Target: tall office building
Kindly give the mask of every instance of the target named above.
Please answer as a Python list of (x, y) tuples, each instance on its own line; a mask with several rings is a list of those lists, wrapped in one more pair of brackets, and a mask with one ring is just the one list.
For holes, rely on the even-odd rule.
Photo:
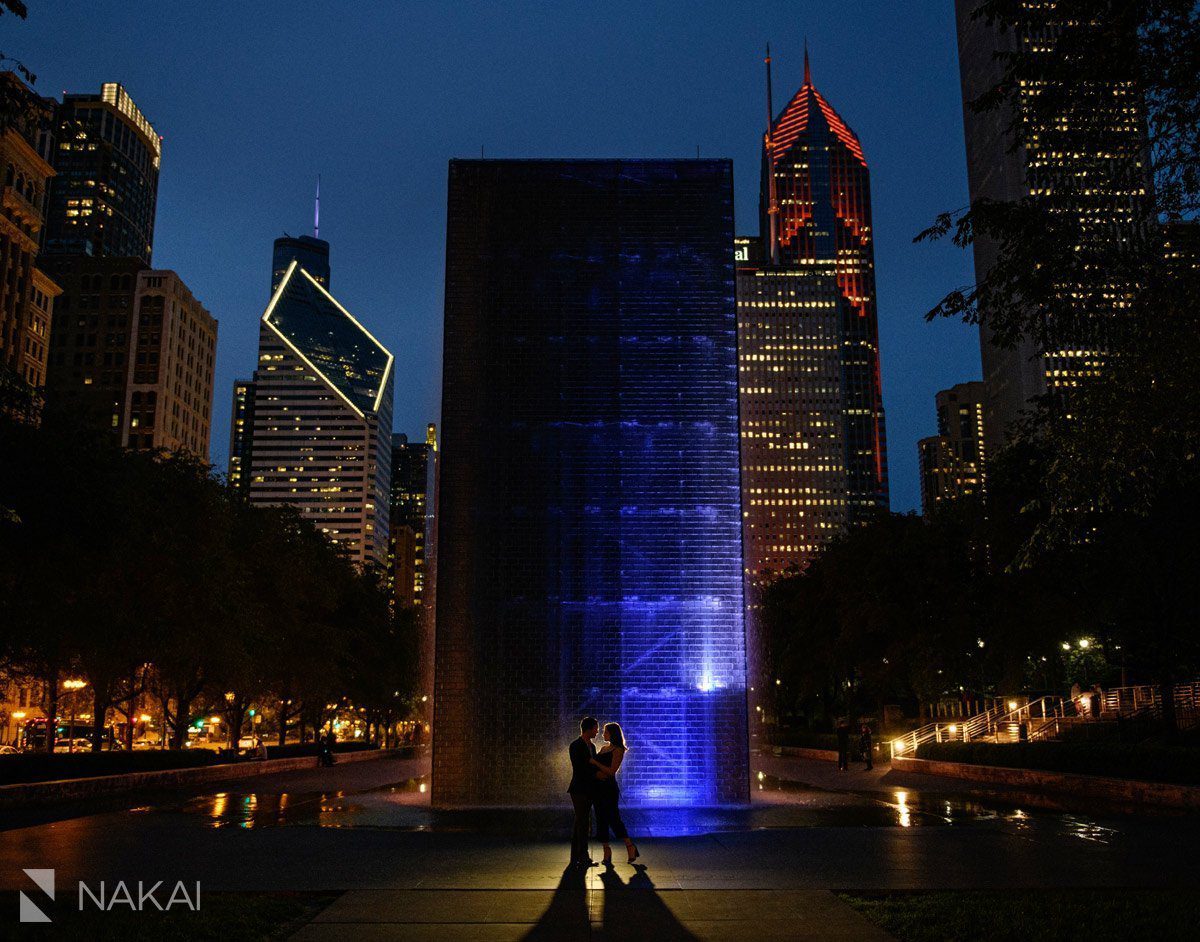
[(935, 395), (938, 435), (919, 440), (918, 445), (923, 513), (928, 516), (941, 504), (967, 496), (986, 496), (986, 452), (984, 405), (984, 383), (972, 380), (941, 391)]
[(45, 255), (81, 255), (140, 258), (147, 266), (151, 263), (158, 181), (162, 147), (161, 139), (120, 83), (104, 83), (99, 94), (68, 94), (57, 108), (51, 161), (56, 173), (50, 188), (43, 247)]
[[(407, 434), (398, 433), (392, 435), (392, 470), (390, 534), (390, 576), (396, 605), (415, 606), (423, 603), (426, 574), (427, 525), (433, 493), (435, 441), (409, 442)], [(433, 437), (431, 424), (428, 439)]]
[[(248, 480), (245, 493), (253, 505), (293, 505), (349, 557), (359, 565), (386, 566), (388, 555), (393, 356), (295, 260), (288, 267), (260, 321), (259, 365), (252, 380), (252, 407), (240, 414), (250, 430), (249, 464), (239, 470)], [(239, 414), (234, 410), (235, 433)]]
[[(1131, 79), (1113, 78), (1109, 95), (1095, 96), (1095, 108), (1085, 116), (1077, 112), (1044, 120), (1031, 105), (1045, 90), (1035, 65), (1016, 91), (1015, 110), (1000, 108), (978, 113), (970, 105), (1000, 84), (1005, 64), (996, 54), (1019, 52), (1033, 57), (1054, 57), (1058, 31), (1052, 22), (1054, 4), (1025, 4), (1033, 20), (1047, 28), (1002, 31), (974, 15), (983, 0), (956, 0), (958, 39), (970, 201), (1016, 202), (1033, 196), (1053, 213), (1075, 217), (1081, 242), (1130, 242), (1147, 222), (1150, 209), (1145, 110), (1141, 96)], [(1034, 397), (1069, 390), (1095, 373), (1103, 363), (1103, 321), (1123, 304), (1129, 287), (1108, 282), (1103, 273), (1086, 283), (1062, 280), (1053, 288), (1060, 298), (1072, 298), (1077, 314), (1046, 351), (1027, 338), (1011, 349), (994, 344), (986, 307), (980, 337), (989, 450), (994, 454), (1004, 443), (1011, 426)], [(973, 248), (977, 280), (985, 279), (1000, 259), (1001, 244), (984, 232), (976, 231)], [(1028, 131), (1021, 142), (1015, 142), (1009, 128), (1016, 117)], [(1090, 145), (1080, 148), (1080, 121), (1087, 121)]]
[[(732, 166), (727, 160), (455, 160), (450, 163), (440, 483), (433, 798), (438, 805), (537, 804), (560, 800), (567, 783), (563, 757), (583, 715), (620, 720), (635, 740), (624, 766), (622, 790), (632, 803), (700, 804), (744, 801), (748, 798), (737, 415), (736, 309), (734, 300)], [(505, 749), (480, 749), (480, 731), (502, 724)]]
[[(253, 461), (253, 428), (255, 389), (253, 379), (235, 379), (232, 389), (231, 427), (227, 479), (227, 485), (242, 496), (248, 496), (250, 479), (249, 470)], [(294, 261), (327, 291), (330, 285), (330, 244), (314, 235), (294, 237), (285, 235), (276, 239), (273, 246), (270, 296), (274, 294)], [(318, 192), (318, 216), (319, 220), (319, 196)]]
[(804, 83), (777, 117), (770, 101), (770, 61), (767, 57), (769, 126), (762, 151), (761, 236), (736, 241), (745, 563), (752, 606), (754, 585), (795, 567), (802, 567), (828, 540), (888, 507), (886, 442), (880, 378), (869, 173), (860, 141), (813, 84), (806, 52)]
[(34, 422), (40, 414), (47, 367), (54, 300), (61, 293), (57, 284), (38, 267), (39, 240), (44, 220), (45, 192), (54, 172), (42, 154), (52, 106), (26, 86), (15, 73), (0, 72), (0, 167), (4, 172), (0, 218), (0, 410)]
[(150, 269), (138, 258), (64, 255), (47, 258), (47, 265), (63, 288), (51, 337), (47, 393), (49, 411), (109, 432), (116, 443), (133, 448), (160, 448), (171, 452), (184, 451), (208, 460), (218, 324), (174, 271)]

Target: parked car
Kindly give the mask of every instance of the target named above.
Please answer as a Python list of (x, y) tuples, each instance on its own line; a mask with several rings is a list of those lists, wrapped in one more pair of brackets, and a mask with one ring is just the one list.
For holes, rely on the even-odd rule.
[[(88, 752), (92, 751), (92, 741), (86, 738), (78, 737), (73, 740), (73, 751), (78, 752)], [(72, 751), (72, 740), (64, 738), (56, 739), (54, 752), (59, 753), (63, 753)]]

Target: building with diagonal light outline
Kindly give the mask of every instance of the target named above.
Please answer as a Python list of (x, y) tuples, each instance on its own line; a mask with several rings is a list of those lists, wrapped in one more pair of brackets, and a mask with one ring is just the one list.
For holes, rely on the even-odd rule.
[(294, 260), (288, 267), (261, 319), (258, 366), (253, 380), (252, 445), (246, 492), (249, 503), (262, 506), (293, 505), (356, 563), (368, 566), (385, 564), (388, 554), (393, 372), (393, 355), (312, 276)]

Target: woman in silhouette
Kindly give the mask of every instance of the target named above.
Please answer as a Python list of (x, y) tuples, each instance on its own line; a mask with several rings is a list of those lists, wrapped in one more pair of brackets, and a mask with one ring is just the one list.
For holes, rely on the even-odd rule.
[(597, 820), (597, 827), (603, 846), (603, 863), (607, 866), (613, 865), (609, 840), (610, 832), (625, 843), (628, 854), (628, 862), (632, 864), (640, 855), (636, 846), (630, 838), (621, 818), (619, 808), (619, 788), (615, 779), (627, 750), (621, 726), (613, 721), (603, 727), (603, 746), (591, 761), (597, 768), (597, 778), (594, 798)]

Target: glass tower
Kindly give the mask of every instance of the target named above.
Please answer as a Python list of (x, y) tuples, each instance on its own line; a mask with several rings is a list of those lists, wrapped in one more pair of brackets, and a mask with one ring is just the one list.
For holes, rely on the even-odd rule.
[(251, 504), (295, 506), (354, 561), (363, 565), (386, 565), (388, 553), (393, 356), (305, 270), (292, 261), (263, 315), (260, 328), (259, 365), (253, 380), (253, 407), (241, 413), (250, 428), (249, 469), (238, 469), (249, 481), (244, 486)]
[[(440, 483), (433, 798), (440, 806), (561, 802), (569, 774), (566, 749), (584, 715), (622, 722), (632, 747), (622, 772), (624, 794), (635, 804), (700, 805), (748, 800), (745, 712), (731, 162), (724, 160), (457, 160), (450, 163)], [(491, 750), (480, 737), (499, 723), (504, 749)]]

